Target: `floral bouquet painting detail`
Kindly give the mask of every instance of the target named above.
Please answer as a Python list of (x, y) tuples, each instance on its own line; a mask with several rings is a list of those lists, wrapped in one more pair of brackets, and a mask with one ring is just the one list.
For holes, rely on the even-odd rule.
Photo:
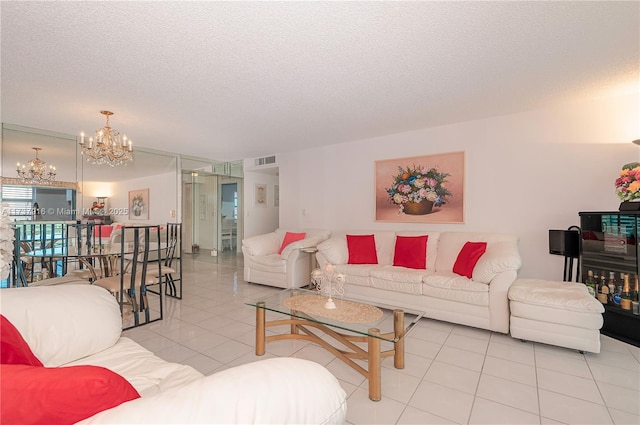
[(619, 198), (623, 201), (627, 201), (640, 200), (640, 163), (636, 162), (632, 162), (623, 166), (619, 176), (615, 181), (616, 192)]
[(413, 215), (422, 215), (431, 213), (434, 206), (439, 207), (446, 204), (446, 197), (453, 195), (446, 187), (446, 178), (451, 174), (439, 171), (438, 167), (427, 167), (418, 165), (404, 167), (398, 166), (398, 173), (393, 179), (393, 183), (390, 187), (385, 189), (389, 196), (389, 202), (399, 206), (399, 213), (403, 213)]
[(149, 189), (141, 189), (143, 190), (129, 191), (129, 219), (139, 219), (149, 220)]

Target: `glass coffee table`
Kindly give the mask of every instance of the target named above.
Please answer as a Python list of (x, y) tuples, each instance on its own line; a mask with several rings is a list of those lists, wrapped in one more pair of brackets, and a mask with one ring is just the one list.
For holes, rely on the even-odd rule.
[[(381, 362), (383, 358), (393, 356), (395, 369), (404, 369), (404, 338), (423, 316), (424, 312), (412, 311), (386, 305), (355, 300), (344, 297), (332, 298), (337, 308), (333, 309), (324, 308), (328, 297), (320, 295), (315, 291), (300, 289), (287, 289), (276, 294), (246, 304), (256, 308), (256, 356), (264, 355), (266, 343), (277, 340), (296, 339), (311, 341), (326, 349), (369, 380), (369, 398), (374, 401), (381, 400)], [(287, 316), (266, 322), (266, 310)], [(266, 335), (266, 329), (285, 326), (287, 330), (281, 333)], [(393, 347), (383, 351), (382, 346), (384, 342), (391, 343)], [(367, 368), (355, 362), (355, 359), (366, 360)]]

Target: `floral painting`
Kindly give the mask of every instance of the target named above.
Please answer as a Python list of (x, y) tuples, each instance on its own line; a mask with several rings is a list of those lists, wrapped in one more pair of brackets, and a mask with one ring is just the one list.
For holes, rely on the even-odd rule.
[(142, 189), (140, 190), (129, 191), (129, 219), (136, 220), (149, 220), (149, 189)]
[(464, 223), (464, 151), (439, 154), (375, 161), (375, 183), (376, 221), (435, 223)]

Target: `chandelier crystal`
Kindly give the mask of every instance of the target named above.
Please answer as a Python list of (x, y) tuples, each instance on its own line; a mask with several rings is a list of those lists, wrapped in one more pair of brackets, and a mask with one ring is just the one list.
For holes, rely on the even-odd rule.
[(53, 166), (49, 166), (47, 171), (46, 163), (38, 158), (38, 152), (43, 149), (37, 147), (31, 148), (36, 151), (35, 158), (22, 165), (18, 161), (16, 170), (19, 177), (23, 183), (34, 185), (46, 185), (55, 180), (56, 172), (56, 168)]
[(105, 127), (96, 130), (95, 136), (89, 138), (88, 143), (85, 143), (85, 135), (82, 131), (80, 138), (81, 153), (85, 156), (87, 160), (93, 164), (98, 165), (107, 164), (113, 167), (127, 164), (133, 160), (132, 142), (125, 134), (121, 137), (119, 132), (111, 128), (109, 124), (109, 117), (114, 113), (110, 111), (100, 111), (100, 113), (106, 116), (106, 123)]

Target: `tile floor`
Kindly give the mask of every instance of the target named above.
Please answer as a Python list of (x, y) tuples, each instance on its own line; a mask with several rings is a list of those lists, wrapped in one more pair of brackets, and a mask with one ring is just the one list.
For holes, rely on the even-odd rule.
[(254, 354), (254, 308), (243, 304), (247, 300), (254, 300), (264, 293), (272, 293), (279, 289), (243, 282), (242, 256), (222, 255), (216, 259), (202, 254), (194, 257), (186, 253), (184, 260), (184, 296), (182, 300), (167, 299), (164, 320), (126, 331), (126, 335), (166, 360), (188, 364), (208, 375), (227, 368), (268, 357), (289, 356), (304, 358), (323, 364), (337, 377), (348, 395), (348, 424), (640, 424), (640, 348), (603, 336), (601, 354), (580, 354), (576, 351), (535, 343), (524, 343), (505, 335), (424, 318), (409, 335), (406, 344), (406, 367), (402, 370), (393, 369), (392, 358), (384, 359), (382, 375), (382, 401), (369, 401), (367, 383), (363, 377), (321, 348), (305, 341), (278, 341), (267, 344), (267, 354), (261, 358)]

